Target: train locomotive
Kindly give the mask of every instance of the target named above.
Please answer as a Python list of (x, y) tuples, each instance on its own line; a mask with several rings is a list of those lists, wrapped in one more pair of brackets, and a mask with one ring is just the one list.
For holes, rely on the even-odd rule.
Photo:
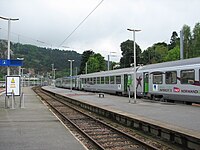
[[(136, 91), (137, 97), (143, 97), (155, 100), (170, 101), (182, 101), (188, 103), (197, 102), (195, 103), (200, 103), (200, 57), (175, 61), (160, 63), (141, 66), (137, 66), (136, 71)], [(93, 73), (80, 75), (72, 77), (72, 85), (73, 89), (89, 91), (98, 92), (102, 92), (120, 95), (128, 95), (129, 91), (132, 96), (134, 93), (134, 81), (133, 83), (134, 75), (134, 70), (131, 66), (130, 68), (117, 69), (117, 70), (104, 71)], [(70, 88), (71, 84), (71, 77), (65, 77), (56, 79), (56, 86), (64, 88)]]

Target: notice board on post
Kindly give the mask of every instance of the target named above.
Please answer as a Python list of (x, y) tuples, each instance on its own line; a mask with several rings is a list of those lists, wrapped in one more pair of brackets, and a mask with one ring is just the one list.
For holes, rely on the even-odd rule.
[(6, 94), (7, 96), (11, 96), (12, 94), (13, 92), (14, 94), (14, 96), (20, 96), (21, 91), (21, 87), (20, 76), (6, 76)]

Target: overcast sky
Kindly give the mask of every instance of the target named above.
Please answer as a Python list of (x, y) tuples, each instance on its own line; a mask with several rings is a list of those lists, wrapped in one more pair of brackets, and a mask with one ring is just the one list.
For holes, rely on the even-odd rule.
[[(76, 50), (78, 53), (82, 53), (83, 51), (91, 49), (95, 52), (101, 53), (107, 60), (107, 55), (111, 52), (116, 52), (117, 57), (111, 57), (111, 60), (119, 60), (121, 55), (120, 44), (128, 39), (132, 39), (132, 33), (126, 30), (128, 28), (137, 29), (141, 29), (141, 32), (136, 33), (136, 41), (143, 51), (157, 42), (164, 42), (169, 43), (173, 31), (177, 31), (178, 35), (184, 24), (189, 25), (192, 29), (197, 22), (200, 22), (200, 0), (104, 0), (101, 4), (87, 19), (59, 48), (59, 46), (77, 26), (102, 0), (0, 0), (0, 16), (15, 18), (19, 18), (19, 21), (11, 22), (11, 41), (18, 41), (18, 33), (20, 43), (29, 43), (35, 45), (49, 47), (64, 49), (64, 47), (69, 47)], [(7, 39), (7, 21), (0, 19), (0, 39)], [(46, 42), (45, 43), (37, 42), (38, 41)]]

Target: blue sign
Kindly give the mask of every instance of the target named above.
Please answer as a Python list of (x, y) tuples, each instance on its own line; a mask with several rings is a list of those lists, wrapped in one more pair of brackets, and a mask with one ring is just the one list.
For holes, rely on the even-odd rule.
[(16, 60), (4, 59), (0, 59), (0, 66), (12, 66), (10, 67), (15, 66), (22, 66), (23, 65), (23, 61), (21, 60)]
[(0, 58), (0, 66), (8, 66), (8, 60), (1, 60)]

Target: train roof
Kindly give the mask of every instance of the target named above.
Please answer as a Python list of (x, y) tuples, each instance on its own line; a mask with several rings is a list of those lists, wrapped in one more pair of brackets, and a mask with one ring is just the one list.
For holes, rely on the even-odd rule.
[(88, 77), (103, 76), (118, 75), (119, 75), (123, 74), (121, 73), (126, 74), (130, 74), (128, 73), (133, 72), (133, 68), (131, 67), (127, 68), (125, 68), (113, 70), (105, 71), (98, 72), (86, 74), (81, 75), (81, 77), (85, 78), (83, 77)]
[[(151, 64), (143, 66), (137, 66), (137, 70), (140, 71), (154, 69), (170, 67), (175, 67), (187, 65), (200, 64), (200, 57), (196, 57), (198, 58), (193, 58), (181, 60), (166, 62), (154, 64)], [(128, 67), (130, 68), (115, 69), (117, 70), (104, 71), (92, 73), (86, 74), (81, 75), (82, 78), (87, 77), (104, 76), (109, 76), (114, 75), (129, 74), (134, 72), (133, 67)]]
[(172, 67), (176, 67), (180, 66), (189, 65), (200, 64), (200, 57), (196, 57), (198, 58), (193, 58), (180, 60), (167, 62), (160, 63), (147, 65), (143, 66), (140, 68), (138, 69), (142, 71), (143, 70), (154, 69), (161, 68)]
[[(137, 69), (140, 73), (140, 71), (156, 69), (161, 68), (172, 67), (176, 67), (181, 66), (179, 67), (186, 65), (192, 65), (199, 64), (200, 66), (200, 57), (196, 57), (198, 58), (193, 58), (181, 60), (166, 62), (154, 64), (152, 64), (141, 66), (137, 66)], [(130, 68), (125, 68), (113, 70), (107, 71), (102, 71), (93, 73), (78, 75), (79, 76), (74, 76), (71, 78), (77, 78), (79, 77), (84, 78), (100, 76), (100, 77), (103, 76), (109, 76), (116, 75), (127, 74), (134, 73), (134, 71), (133, 67), (128, 67)], [(63, 77), (67, 79), (68, 79), (72, 77), (67, 76), (69, 77)]]

